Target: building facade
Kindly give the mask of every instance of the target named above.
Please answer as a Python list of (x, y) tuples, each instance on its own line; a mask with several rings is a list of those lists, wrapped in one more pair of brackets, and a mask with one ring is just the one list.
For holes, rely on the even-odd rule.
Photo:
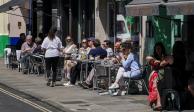
[[(29, 27), (28, 27), (31, 20), (29, 14), (30, 14), (29, 11), (30, 6), (29, 5), (29, 0), (23, 0), (19, 1), (15, 0), (10, 1), (8, 0), (0, 0), (0, 22), (0, 57), (2, 57), (4, 52), (4, 47), (5, 49), (6, 45), (15, 45), (19, 38), (20, 33), (29, 33), (26, 31), (30, 30)], [(18, 5), (15, 5), (16, 4)]]

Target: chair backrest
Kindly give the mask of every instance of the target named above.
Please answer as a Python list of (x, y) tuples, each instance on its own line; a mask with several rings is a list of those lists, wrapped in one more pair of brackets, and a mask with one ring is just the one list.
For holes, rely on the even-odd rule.
[(21, 50), (16, 50), (16, 55), (18, 62), (20, 60), (21, 54)]
[(96, 76), (106, 76), (107, 75), (106, 72), (106, 68), (103, 66), (99, 64), (97, 65), (96, 65), (95, 69), (96, 67)]
[(141, 77), (144, 78), (147, 76), (148, 72), (148, 70), (147, 65), (143, 66), (142, 65), (141, 73)]

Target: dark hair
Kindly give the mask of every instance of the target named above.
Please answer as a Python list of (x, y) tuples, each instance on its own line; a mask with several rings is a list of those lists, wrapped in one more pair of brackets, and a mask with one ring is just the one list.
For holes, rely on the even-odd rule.
[(25, 38), (25, 33), (20, 33), (20, 37), (24, 36)]
[(100, 40), (99, 39), (95, 39), (94, 41), (94, 45), (95, 47), (99, 47), (101, 44)]
[(155, 59), (156, 58), (157, 60), (161, 60), (162, 57), (157, 54), (156, 49), (159, 45), (161, 48), (161, 52), (162, 56), (166, 56), (166, 53), (165, 48), (162, 42), (157, 42), (154, 47), (154, 55), (153, 53)]
[(44, 38), (44, 34), (43, 33), (39, 33), (38, 36), (39, 37), (43, 40)]
[(109, 40), (105, 40), (103, 41), (107, 44), (106, 45), (110, 47), (111, 43), (111, 41)]
[(57, 32), (57, 28), (55, 27), (51, 27), (48, 34), (48, 38), (51, 40), (53, 40), (55, 37), (55, 33)]
[(129, 49), (133, 50), (133, 45), (132, 47), (131, 41), (126, 41), (122, 43), (121, 42), (121, 47), (124, 49)]

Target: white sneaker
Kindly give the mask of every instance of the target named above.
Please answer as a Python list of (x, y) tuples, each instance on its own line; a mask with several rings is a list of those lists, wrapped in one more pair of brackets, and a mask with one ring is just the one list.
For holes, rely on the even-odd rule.
[(68, 87), (75, 86), (71, 84), (70, 81), (68, 82), (63, 84), (64, 86)]
[(70, 81), (67, 81), (69, 82), (62, 84), (65, 86), (70, 84)]
[(124, 91), (121, 91), (121, 96), (127, 95), (125, 94), (128, 92)]
[(117, 83), (113, 83), (109, 88), (110, 89), (115, 89), (119, 88), (119, 85)]

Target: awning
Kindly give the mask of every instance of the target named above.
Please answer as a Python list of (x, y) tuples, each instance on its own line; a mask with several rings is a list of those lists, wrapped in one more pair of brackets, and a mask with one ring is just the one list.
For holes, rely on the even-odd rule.
[(0, 13), (5, 12), (11, 10), (12, 7), (15, 6), (19, 6), (23, 4), (24, 4), (25, 0), (11, 0), (6, 3), (1, 5), (0, 8)]
[(133, 1), (129, 3), (129, 4), (125, 6), (126, 10), (127, 17), (128, 16), (146, 16), (159, 15), (159, 7), (162, 3), (162, 0), (133, 0)]
[(167, 15), (193, 15), (194, 13), (194, 0), (169, 0), (168, 3), (165, 4), (167, 9)]

